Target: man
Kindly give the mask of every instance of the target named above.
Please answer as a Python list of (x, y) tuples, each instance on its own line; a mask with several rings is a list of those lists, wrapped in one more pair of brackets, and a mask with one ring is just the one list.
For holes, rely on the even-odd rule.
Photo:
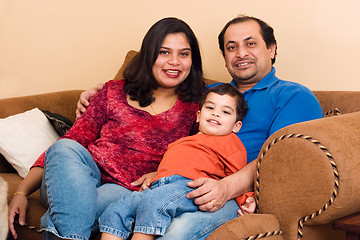
[(218, 40), (228, 70), (233, 79), (231, 84), (236, 85), (239, 91), (243, 93), (249, 107), (249, 111), (243, 121), (243, 127), (237, 134), (246, 147), (248, 160), (248, 165), (235, 173), (220, 180), (216, 180), (205, 178), (200, 178), (189, 183), (189, 187), (197, 188), (188, 194), (187, 198), (193, 198), (201, 211), (193, 213), (186, 213), (175, 219), (162, 239), (204, 239), (215, 229), (222, 224), (236, 217), (236, 201), (228, 201), (253, 190), (253, 180), (256, 169), (256, 158), (264, 142), (271, 134), (284, 127), (296, 123), (315, 119), (323, 117), (322, 110), (316, 98), (310, 90), (299, 84), (278, 79), (275, 75), (275, 68), (271, 66), (275, 63), (277, 46), (272, 27), (259, 19), (247, 16), (240, 16), (227, 23), (219, 35)]
[[(277, 46), (272, 27), (259, 19), (246, 16), (240, 16), (227, 23), (219, 35), (219, 46), (223, 54), (228, 71), (233, 78), (232, 84), (236, 85), (239, 91), (243, 93), (249, 107), (249, 111), (243, 121), (243, 128), (237, 134), (244, 144), (248, 153), (248, 163), (246, 171), (240, 171), (227, 179), (223, 179), (223, 183), (211, 183), (210, 187), (207, 179), (198, 179), (191, 184), (192, 187), (200, 187), (188, 196), (194, 198), (200, 209), (204, 211), (213, 211), (223, 206), (226, 201), (253, 188), (253, 179), (255, 171), (255, 160), (264, 142), (271, 134), (284, 127), (292, 124), (319, 118), (323, 116), (320, 105), (312, 92), (300, 84), (279, 80), (275, 75), (275, 68), (271, 66), (275, 63)], [(215, 204), (215, 209), (207, 203), (209, 201)], [(247, 187), (244, 181), (248, 183)]]

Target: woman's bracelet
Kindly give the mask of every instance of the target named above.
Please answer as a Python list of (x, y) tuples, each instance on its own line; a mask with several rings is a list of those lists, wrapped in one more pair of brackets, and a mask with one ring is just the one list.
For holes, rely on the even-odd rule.
[(18, 195), (22, 195), (26, 197), (28, 196), (23, 192), (15, 192), (13, 196)]

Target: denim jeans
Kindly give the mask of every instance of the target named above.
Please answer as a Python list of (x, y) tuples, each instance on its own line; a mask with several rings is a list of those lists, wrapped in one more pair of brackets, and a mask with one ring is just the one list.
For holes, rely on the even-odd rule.
[[(222, 224), (237, 216), (237, 211), (238, 207), (234, 201), (230, 201), (226, 207), (214, 213), (200, 212), (192, 199), (187, 199), (186, 194), (194, 189), (187, 187), (187, 182), (192, 180), (176, 175), (168, 177), (162, 178), (152, 184), (151, 188), (141, 192), (134, 192), (130, 195), (123, 196), (123, 197), (109, 206), (100, 218), (100, 231), (114, 235), (124, 239), (128, 238), (132, 232), (139, 232), (147, 234), (164, 236), (160, 239), (204, 239), (216, 228)], [(174, 218), (178, 218), (173, 223), (167, 232), (168, 227)], [(233, 210), (231, 202), (236, 205)]]
[[(82, 239), (87, 240), (91, 233), (98, 230), (98, 219), (109, 205), (123, 196), (133, 193), (120, 185), (107, 183), (102, 185), (100, 183), (100, 172), (89, 152), (74, 140), (62, 139), (53, 144), (46, 153), (44, 173), (41, 189), (41, 198), (42, 202), (48, 209), (41, 220), (41, 228), (44, 232), (44, 240), (63, 239)], [(211, 232), (224, 223), (236, 217), (238, 206), (234, 200), (226, 202), (224, 207), (213, 213), (198, 211), (190, 213), (185, 213), (175, 218), (167, 229), (164, 236), (159, 237), (158, 240), (204, 240)]]
[[(56, 235), (60, 239), (89, 239), (91, 232), (98, 230), (98, 219), (108, 205), (123, 196), (133, 192), (119, 185), (108, 183), (100, 185), (100, 172), (90, 153), (81, 145), (75, 141), (67, 139), (63, 139), (58, 141), (49, 148), (46, 154), (44, 172), (41, 190), (41, 198), (42, 202), (48, 209), (41, 219), (41, 230), (44, 230), (44, 239), (56, 239)], [(53, 234), (47, 234), (48, 231)]]
[(168, 228), (164, 236), (157, 238), (157, 240), (204, 240), (217, 228), (223, 224), (237, 217), (237, 211), (239, 208), (235, 200), (229, 200), (223, 207), (215, 212), (206, 212), (200, 211), (185, 213), (174, 219)]

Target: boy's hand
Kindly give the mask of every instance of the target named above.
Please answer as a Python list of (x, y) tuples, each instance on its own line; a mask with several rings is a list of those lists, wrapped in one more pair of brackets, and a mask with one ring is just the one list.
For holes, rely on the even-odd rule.
[(255, 199), (252, 197), (248, 197), (246, 200), (245, 204), (241, 206), (239, 210), (238, 211), (238, 216), (241, 216), (253, 213), (255, 212), (256, 204)]

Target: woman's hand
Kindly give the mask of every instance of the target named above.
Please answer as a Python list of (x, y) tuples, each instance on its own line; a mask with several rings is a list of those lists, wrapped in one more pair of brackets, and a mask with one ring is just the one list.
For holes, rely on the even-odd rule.
[(9, 205), (9, 228), (12, 235), (14, 239), (17, 239), (17, 234), (14, 227), (15, 216), (19, 214), (19, 223), (21, 226), (25, 225), (26, 213), (26, 212), (28, 205), (28, 201), (26, 197), (26, 196), (18, 194), (13, 197)]
[(76, 115), (76, 119), (80, 117), (82, 113), (83, 113), (86, 111), (86, 107), (89, 106), (89, 100), (98, 92), (104, 87), (104, 83), (100, 83), (95, 87), (85, 91), (80, 94), (80, 98), (77, 104)]
[(141, 187), (139, 191), (143, 191), (148, 188), (150, 187), (150, 183), (151, 179), (155, 177), (156, 176), (156, 172), (153, 172), (145, 174), (144, 175), (132, 183), (130, 183), (134, 186), (140, 186), (141, 184)]
[(192, 188), (197, 188), (186, 195), (190, 199), (194, 199), (194, 203), (199, 207), (199, 210), (203, 211), (214, 212), (224, 206), (226, 202), (230, 199), (227, 186), (220, 180), (216, 180), (208, 178), (200, 178), (195, 180), (188, 183), (188, 186)]

